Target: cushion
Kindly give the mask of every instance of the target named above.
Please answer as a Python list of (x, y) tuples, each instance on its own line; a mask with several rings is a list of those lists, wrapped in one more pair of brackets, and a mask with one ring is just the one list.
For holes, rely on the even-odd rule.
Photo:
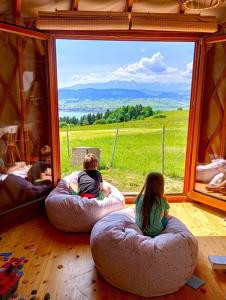
[(221, 173), (220, 168), (226, 168), (226, 160), (222, 159), (214, 159), (216, 160), (212, 160), (211, 163), (203, 165), (197, 165), (196, 170), (196, 180), (200, 182), (209, 183), (220, 171)]
[(129, 209), (125, 209), (120, 211), (109, 214), (96, 223), (91, 233), (91, 251), (96, 267), (105, 280), (112, 285), (123, 290), (137, 295), (146, 297), (157, 296), (173, 293), (180, 289), (192, 275), (197, 262), (198, 254), (198, 245), (196, 239), (181, 221), (175, 218), (170, 219), (166, 228), (159, 236), (152, 238), (143, 234), (135, 222), (134, 215), (134, 210)]
[(117, 190), (112, 184), (106, 183), (110, 186), (111, 192), (104, 200), (98, 200), (95, 198), (90, 199), (76, 195), (70, 195), (68, 187), (70, 182), (77, 183), (78, 173), (80, 172), (73, 172), (73, 173), (65, 177), (59, 182), (54, 190), (50, 193), (45, 202), (46, 211), (49, 219), (52, 224), (57, 228), (63, 231), (70, 232), (90, 232), (94, 224), (100, 219), (107, 214), (113, 211), (119, 210), (125, 207), (125, 202), (122, 193)]

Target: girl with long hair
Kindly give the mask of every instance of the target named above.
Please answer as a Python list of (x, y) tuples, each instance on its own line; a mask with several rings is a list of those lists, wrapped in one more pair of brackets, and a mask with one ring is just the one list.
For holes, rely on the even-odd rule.
[(168, 214), (169, 206), (168, 202), (164, 197), (164, 178), (162, 174), (156, 172), (152, 172), (147, 175), (145, 183), (141, 191), (136, 199), (136, 223), (141, 229), (144, 234), (149, 236), (154, 237), (160, 234), (161, 232), (166, 226), (170, 217)]

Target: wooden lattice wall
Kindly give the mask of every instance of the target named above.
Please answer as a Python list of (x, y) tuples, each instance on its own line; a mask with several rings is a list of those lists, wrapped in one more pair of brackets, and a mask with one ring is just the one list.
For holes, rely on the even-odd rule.
[[(1, 59), (0, 76), (0, 127), (4, 128), (5, 126), (16, 125), (18, 126), (15, 143), (15, 149), (18, 150), (15, 154), (19, 153), (19, 155), (15, 155), (10, 158), (11, 164), (16, 160), (22, 160), (29, 163), (37, 159), (41, 148), (45, 144), (49, 144), (50, 138), (48, 114), (47, 75), (45, 41), (20, 36), (4, 32), (0, 32), (0, 55)], [(4, 143), (0, 139), (0, 157), (8, 154), (4, 152)], [(9, 157), (4, 158), (9, 160)]]
[(217, 43), (208, 45), (206, 64), (206, 77), (204, 83), (204, 87), (202, 111), (200, 133), (200, 138), (198, 158), (198, 162), (201, 163), (209, 162), (215, 158), (225, 158), (226, 152), (225, 153), (226, 139), (226, 43)]

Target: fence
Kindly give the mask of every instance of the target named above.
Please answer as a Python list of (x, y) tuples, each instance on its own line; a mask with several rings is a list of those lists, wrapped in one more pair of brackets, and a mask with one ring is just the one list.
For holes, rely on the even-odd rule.
[(104, 130), (69, 131), (65, 132), (61, 132), (61, 147), (62, 175), (66, 175), (75, 169), (71, 162), (72, 162), (68, 149), (78, 147), (93, 148), (97, 148), (101, 149), (100, 169), (106, 179), (108, 179), (124, 191), (132, 191), (137, 192), (143, 184), (146, 174), (152, 171), (162, 172), (165, 176), (166, 182), (166, 191), (169, 193), (182, 192), (183, 188), (183, 181), (185, 160), (186, 138), (187, 128), (172, 128), (163, 126), (160, 128), (119, 128), (115, 128)]

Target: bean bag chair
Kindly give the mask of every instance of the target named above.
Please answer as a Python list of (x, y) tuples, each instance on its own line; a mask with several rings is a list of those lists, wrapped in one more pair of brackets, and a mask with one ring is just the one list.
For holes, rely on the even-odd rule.
[(73, 172), (73, 173), (65, 177), (58, 183), (56, 187), (48, 196), (45, 201), (45, 205), (47, 214), (50, 221), (55, 227), (63, 231), (68, 232), (90, 232), (94, 224), (100, 219), (107, 214), (113, 211), (119, 210), (125, 207), (124, 197), (116, 188), (108, 183), (110, 187), (111, 191), (109, 195), (102, 200), (97, 200), (96, 198), (88, 199), (86, 197), (82, 197), (78, 195), (70, 195), (68, 187), (70, 182), (77, 183), (78, 173), (80, 172)]
[(125, 291), (141, 296), (147, 297), (158, 296), (173, 293), (180, 289), (192, 275), (197, 262), (198, 252), (198, 242), (182, 222), (175, 218), (170, 219), (166, 228), (159, 236), (152, 238), (144, 235), (136, 224), (134, 217), (134, 210), (126, 209), (120, 211), (109, 214), (96, 223), (91, 233), (91, 251), (97, 269), (106, 281), (112, 285)]
[(45, 184), (38, 186), (34, 185), (28, 181), (23, 177), (12, 174), (8, 174), (4, 180), (0, 180), (0, 214), (8, 210), (19, 206), (26, 203), (31, 202), (36, 199), (47, 195), (51, 190), (51, 186)]

